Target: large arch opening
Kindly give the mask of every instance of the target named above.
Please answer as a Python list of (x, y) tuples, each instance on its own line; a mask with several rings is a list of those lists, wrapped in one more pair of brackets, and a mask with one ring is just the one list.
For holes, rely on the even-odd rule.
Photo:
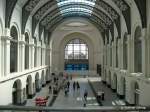
[(115, 73), (113, 77), (114, 86), (114, 90), (117, 91), (117, 74)]
[(12, 38), (10, 41), (10, 73), (17, 72), (18, 60), (18, 35), (17, 28), (14, 26), (12, 26), (10, 31), (10, 35)]
[(139, 85), (136, 81), (134, 84), (134, 93), (135, 91), (134, 96), (134, 101), (135, 105), (139, 105), (139, 101), (140, 91)]
[(128, 52), (127, 45), (128, 47), (127, 43), (128, 45), (127, 40), (127, 33), (124, 34), (123, 43), (123, 67), (126, 71), (127, 70), (128, 58)]
[(45, 81), (44, 70), (43, 70), (41, 74), (41, 84), (43, 88), (45, 85)]
[(26, 85), (26, 93), (28, 98), (31, 98), (33, 89), (32, 84), (32, 78), (30, 74), (27, 78)]
[(136, 72), (140, 72), (141, 74), (142, 70), (142, 43), (141, 38), (142, 34), (142, 30), (140, 26), (137, 26), (135, 30), (134, 39), (134, 71)]
[(38, 66), (37, 65), (37, 41), (35, 37), (34, 42), (34, 67)]
[(121, 87), (122, 91), (123, 98), (125, 98), (126, 94), (126, 81), (125, 77), (122, 76), (121, 79), (121, 83), (122, 87), (121, 85), (122, 89)]
[(46, 83), (50, 83), (50, 77), (49, 68), (48, 70), (47, 68), (45, 77)]
[(37, 72), (35, 76), (35, 88), (36, 92), (39, 92), (41, 88), (40, 85), (39, 73)]
[(19, 79), (15, 81), (13, 85), (12, 96), (12, 104), (15, 105), (20, 105), (22, 102), (22, 86), (21, 79), (20, 81)]
[(25, 69), (29, 69), (29, 37), (28, 33), (25, 33), (25, 43), (26, 41), (25, 48)]
[(88, 52), (88, 45), (81, 39), (77, 38), (75, 39), (74, 39), (68, 42), (66, 46), (65, 47), (65, 70), (88, 70), (89, 68)]
[(108, 80), (109, 84), (108, 82), (110, 88), (111, 86), (111, 72), (109, 70)]

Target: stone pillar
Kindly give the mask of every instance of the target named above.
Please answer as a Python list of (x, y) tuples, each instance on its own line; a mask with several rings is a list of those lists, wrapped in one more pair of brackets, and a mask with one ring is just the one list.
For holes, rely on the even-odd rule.
[(147, 71), (148, 73), (148, 77), (150, 77), (150, 69), (148, 67), (150, 67), (150, 40), (149, 36), (150, 38), (150, 34), (147, 38), (148, 43), (147, 41), (148, 54), (148, 61), (147, 59), (148, 63), (147, 70), (149, 71)]
[(31, 59), (32, 65), (31, 63), (31, 68), (34, 68), (34, 44), (32, 44), (31, 49), (32, 53), (31, 51)]
[(116, 46), (114, 41), (112, 45), (113, 51), (112, 49), (113, 53), (112, 51), (113, 57), (113, 68), (116, 68)]
[(117, 50), (118, 56), (118, 68), (121, 69), (121, 39), (118, 39), (118, 52)]
[(25, 68), (25, 41), (19, 41), (20, 51), (20, 71), (23, 71)]
[(41, 57), (42, 53), (41, 55), (42, 51), (41, 52), (42, 48), (43, 47), (39, 47), (39, 59), (38, 57), (39, 61), (39, 68), (42, 64), (41, 63)]
[(41, 66), (40, 65), (39, 61), (40, 63), (40, 56), (39, 52), (40, 46), (37, 46), (37, 67)]
[(31, 56), (32, 58), (32, 44), (29, 44), (29, 69), (33, 68), (32, 67), (32, 61)]
[[(148, 63), (148, 37), (144, 36), (141, 37), (142, 45), (142, 72), (144, 76), (145, 74), (145, 77), (148, 77), (148, 68), (149, 70), (148, 66), (149, 68)], [(145, 34), (145, 33), (144, 32), (144, 34)]]
[(110, 67), (110, 45), (108, 43), (107, 50), (107, 57), (108, 67)]
[(31, 68), (34, 68), (34, 44), (31, 44), (30, 49), (31, 47), (31, 53), (30, 57), (31, 61)]
[(2, 45), (1, 38), (1, 34), (0, 36), (0, 66), (1, 64), (0, 69), (0, 78), (1, 78), (3, 74), (2, 73), (2, 65), (3, 67), (2, 59), (3, 61), (2, 56)]
[(134, 48), (134, 43), (133, 39), (129, 36), (127, 41), (128, 45), (127, 44), (128, 48), (128, 67), (127, 68), (130, 73), (134, 72), (134, 60), (133, 60), (134, 58), (133, 53), (134, 55), (134, 50), (133, 46)]
[(6, 37), (1, 37), (1, 41), (0, 39), (1, 43), (0, 44), (1, 48), (0, 55), (1, 59), (0, 57), (1, 60), (0, 61), (1, 66), (0, 67), (0, 73), (2, 78), (4, 76), (5, 62), (5, 55), (4, 57), (5, 53), (5, 39), (4, 38)]
[(120, 68), (123, 69), (124, 67), (123, 62), (124, 58), (123, 60), (123, 53), (124, 51), (123, 46), (124, 48), (123, 44), (123, 40), (120, 40), (120, 62), (119, 60), (120, 64)]
[(10, 41), (11, 37), (9, 36), (3, 36), (1, 37), (2, 41), (2, 60), (3, 58), (2, 63), (2, 68), (3, 66), (2, 71), (2, 75), (5, 76), (9, 74), (10, 72)]

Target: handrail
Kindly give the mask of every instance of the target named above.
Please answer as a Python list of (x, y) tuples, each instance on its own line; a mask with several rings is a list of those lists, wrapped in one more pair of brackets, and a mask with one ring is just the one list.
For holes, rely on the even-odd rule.
[(0, 110), (9, 110), (24, 111), (47, 111), (62, 112), (96, 112), (107, 111), (111, 112), (114, 111), (150, 111), (150, 107), (146, 106), (148, 107), (140, 106), (108, 106), (92, 107), (64, 107), (66, 108), (58, 107), (51, 107), (35, 106), (0, 106)]
[(47, 66), (33, 70), (30, 71), (26, 73), (22, 73), (21, 75), (13, 77), (8, 79), (3, 79), (5, 80), (0, 81), (0, 84), (8, 81), (11, 80), (21, 77), (25, 75), (30, 74), (43, 69), (48, 68), (51, 66)]

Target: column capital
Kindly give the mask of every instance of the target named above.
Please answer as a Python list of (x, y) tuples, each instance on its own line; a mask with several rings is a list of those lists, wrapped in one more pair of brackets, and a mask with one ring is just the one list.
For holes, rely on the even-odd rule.
[(18, 42), (20, 43), (18, 44), (25, 45), (26, 43), (26, 42), (22, 40)]
[(7, 40), (11, 40), (13, 38), (10, 36), (1, 36), (1, 40), (6, 41)]

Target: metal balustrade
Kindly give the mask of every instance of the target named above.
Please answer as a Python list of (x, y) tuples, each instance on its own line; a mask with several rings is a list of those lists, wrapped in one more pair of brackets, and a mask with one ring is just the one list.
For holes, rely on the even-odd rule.
[(68, 75), (81, 76), (97, 76), (99, 75), (95, 72), (97, 71), (84, 70), (66, 70), (62, 72), (69, 74)]
[(148, 107), (144, 106), (146, 107), (142, 106), (108, 106), (92, 107), (67, 107), (63, 108), (59, 107), (47, 107), (37, 106), (39, 107), (35, 106), (0, 106), (0, 112), (134, 112), (132, 111), (137, 112), (146, 112), (150, 111), (150, 107), (146, 106)]

